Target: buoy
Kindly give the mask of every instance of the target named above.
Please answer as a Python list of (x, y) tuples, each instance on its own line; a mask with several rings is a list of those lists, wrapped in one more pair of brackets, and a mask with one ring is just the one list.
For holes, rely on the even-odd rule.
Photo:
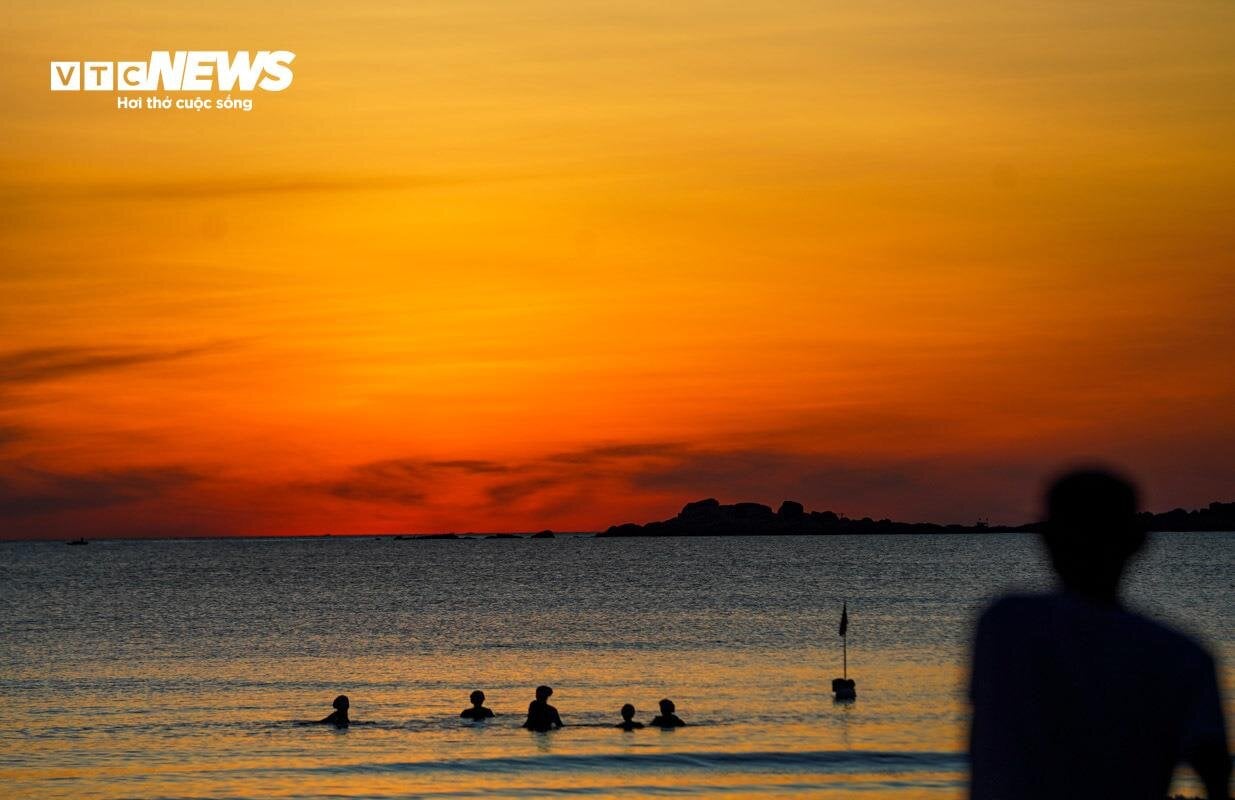
[(856, 684), (854, 680), (841, 677), (832, 679), (832, 691), (836, 700), (856, 700)]

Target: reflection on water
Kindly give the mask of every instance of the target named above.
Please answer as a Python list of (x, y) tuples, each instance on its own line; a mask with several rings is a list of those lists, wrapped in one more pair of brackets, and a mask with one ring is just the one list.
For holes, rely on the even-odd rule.
[[(561, 792), (607, 797), (671, 794), (844, 797), (956, 798), (963, 790), (964, 662), (970, 623), (984, 599), (1005, 588), (1039, 586), (1047, 579), (1033, 539), (1013, 536), (835, 537), (633, 540), (577, 539), (396, 542), (388, 539), (121, 543), (0, 545), (4, 636), (0, 652), (0, 683), (11, 724), (0, 731), (0, 777), (9, 796), (80, 798), (179, 797), (541, 796)], [(1190, 533), (1159, 538), (1130, 581), (1137, 604), (1203, 635), (1228, 665), (1235, 654), (1235, 537)], [(518, 729), (535, 685), (549, 682), (568, 728), (543, 736)], [(835, 620), (842, 600), (850, 602), (850, 674), (858, 680), (859, 701), (836, 706), (828, 691), (841, 666)], [(691, 726), (674, 731), (618, 732), (619, 707), (632, 701), (646, 723), (667, 695)], [(300, 727), (293, 720), (323, 718), (339, 692), (351, 696), (353, 728)], [(473, 688), (483, 688), (498, 718), (478, 725), (457, 719)]]

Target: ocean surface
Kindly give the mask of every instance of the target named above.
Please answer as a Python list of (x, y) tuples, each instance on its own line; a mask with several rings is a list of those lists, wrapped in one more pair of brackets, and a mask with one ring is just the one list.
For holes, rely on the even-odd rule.
[[(6, 723), (0, 727), (0, 794), (20, 798), (306, 798), (644, 796), (958, 798), (964, 795), (965, 665), (972, 621), (986, 600), (1004, 589), (1047, 586), (1047, 573), (1034, 537), (1011, 535), (789, 537), (415, 541), (358, 538), (64, 543), (0, 543), (0, 690)], [(1204, 640), (1222, 658), (1228, 702), (1235, 693), (1235, 534), (1160, 534), (1132, 570), (1129, 604), (1178, 624)], [(614, 729), (622, 703), (633, 702), (646, 723), (661, 697), (672, 697), (689, 728), (624, 732)], [(567, 728), (539, 735), (518, 728), (536, 684), (549, 683)], [(849, 603), (849, 669), (860, 695), (853, 704), (834, 705), (829, 682), (842, 671), (837, 626), (842, 600)], [(324, 717), (339, 693), (350, 695), (353, 726), (346, 730), (295, 724)], [(484, 689), (497, 719), (470, 724), (457, 718), (474, 688)], [(1178, 789), (1200, 794), (1184, 773)]]

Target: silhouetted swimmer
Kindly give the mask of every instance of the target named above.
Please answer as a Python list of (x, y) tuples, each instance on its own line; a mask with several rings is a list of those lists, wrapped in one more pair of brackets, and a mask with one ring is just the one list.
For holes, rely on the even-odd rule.
[(1231, 767), (1214, 661), (1200, 645), (1172, 629), (1123, 608), (1119, 600), (1119, 586), (1125, 567), (1145, 543), (1145, 532), (1137, 517), (1137, 492), (1131, 483), (1105, 471), (1081, 471), (1062, 476), (1048, 490), (1042, 539), (1059, 582), (1059, 589), (1049, 594), (1009, 596), (998, 599), (982, 614), (976, 630), (971, 681), (972, 717), (970, 743), (972, 800), (1036, 800), (1040, 798), (1109, 798), (1159, 800), (1167, 794), (1176, 763), (1188, 762), (1200, 777), (1210, 798), (1227, 798)]
[(484, 707), (485, 695), (482, 691), (476, 690), (471, 693), (469, 698), (473, 706), (463, 710), (460, 715), (462, 718), (475, 720), (479, 720), (491, 718), (495, 716), (494, 712), (490, 708)]
[(554, 728), (561, 728), (563, 724), (556, 708), (546, 702), (553, 693), (553, 689), (545, 684), (536, 688), (536, 699), (529, 704), (527, 718), (522, 727), (536, 732), (546, 732)]
[(655, 727), (666, 728), (674, 728), (687, 725), (684, 721), (675, 714), (676, 707), (672, 700), (666, 699), (659, 700), (660, 715), (654, 717), (650, 724)]
[(644, 728), (643, 724), (633, 720), (636, 710), (632, 704), (627, 703), (622, 706), (620, 712), (622, 718), (622, 722), (617, 724), (617, 727), (625, 731), (630, 731)]
[(336, 697), (332, 704), (335, 711), (325, 718), (320, 720), (318, 724), (331, 724), (338, 728), (345, 728), (349, 726), (350, 722), (348, 714), (350, 703), (349, 698), (345, 695), (341, 695)]

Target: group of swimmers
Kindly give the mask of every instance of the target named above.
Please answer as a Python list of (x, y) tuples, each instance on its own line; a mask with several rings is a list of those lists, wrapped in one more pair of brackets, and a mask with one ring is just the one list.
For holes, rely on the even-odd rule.
[[(529, 705), (526, 719), (522, 727), (531, 731), (544, 732), (563, 727), (563, 723), (556, 708), (548, 703), (548, 699), (553, 693), (553, 689), (545, 684), (535, 689), (535, 698)], [(675, 714), (676, 708), (672, 700), (663, 699), (659, 701), (660, 713), (648, 724), (652, 727), (665, 729), (681, 727), (687, 724)], [(459, 717), (471, 720), (485, 720), (496, 716), (492, 710), (484, 705), (486, 697), (483, 691), (477, 690), (471, 693), (469, 698), (472, 706), (463, 710)], [(349, 716), (350, 700), (346, 695), (339, 695), (332, 703), (334, 710), (330, 715), (317, 722), (343, 728), (350, 726)], [(636, 708), (628, 702), (620, 710), (622, 721), (614, 726), (627, 732), (642, 728), (646, 725), (634, 720)]]

